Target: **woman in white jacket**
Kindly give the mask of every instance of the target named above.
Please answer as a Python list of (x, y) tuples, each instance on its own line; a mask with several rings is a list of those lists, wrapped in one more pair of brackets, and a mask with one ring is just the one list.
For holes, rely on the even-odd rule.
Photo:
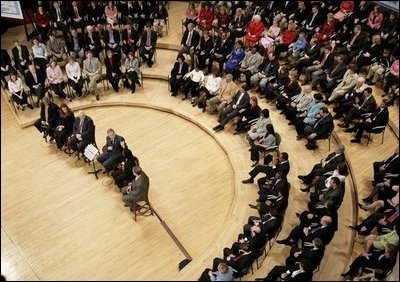
[(272, 123), (269, 116), (269, 110), (267, 109), (262, 109), (260, 113), (260, 117), (257, 121), (250, 129), (247, 133), (247, 138), (253, 140), (255, 140), (264, 136), (266, 132), (266, 127), (268, 124), (272, 124)]

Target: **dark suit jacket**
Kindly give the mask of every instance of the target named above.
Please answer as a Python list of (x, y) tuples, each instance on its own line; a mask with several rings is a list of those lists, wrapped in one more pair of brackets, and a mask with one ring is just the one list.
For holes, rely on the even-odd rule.
[(252, 108), (250, 107), (250, 103), (243, 114), (243, 115), (247, 120), (248, 121), (254, 120), (259, 118), (261, 109), (258, 105)]
[(291, 81), (289, 80), (287, 84), (284, 87), (283, 92), (286, 93), (289, 98), (290, 98), (301, 93), (301, 87), (297, 81)]
[(371, 119), (373, 127), (380, 126), (385, 126), (388, 124), (389, 118), (389, 112), (387, 107), (385, 107), (382, 111), (380, 107), (378, 107), (374, 112), (371, 117)]
[[(106, 141), (105, 148), (108, 153), (110, 153), (122, 155), (123, 148), (120, 143), (122, 142), (120, 141), (124, 141), (124, 138), (122, 136), (116, 135), (115, 135), (113, 144), (112, 142), (111, 144), (111, 138), (107, 136), (106, 139)], [(112, 148), (110, 151), (109, 148)]]
[(347, 69), (347, 66), (342, 62), (343, 63), (339, 63), (335, 61), (329, 69), (328, 72), (329, 76), (335, 81), (336, 81), (342, 78)]
[[(308, 272), (303, 272), (299, 274), (294, 277), (291, 277), (291, 274), (287, 275), (283, 281), (312, 281), (313, 273), (314, 272), (310, 271)], [(292, 267), (288, 267), (291, 273), (292, 273), (297, 270), (299, 270), (299, 266), (298, 264)]]
[[(74, 42), (72, 37), (70, 33), (66, 41), (66, 44), (68, 51), (74, 51)], [(81, 49), (85, 49), (84, 38), (83, 34), (81, 33), (77, 33), (78, 42), (79, 46)]]
[[(267, 77), (272, 76), (276, 76), (278, 75), (279, 65), (279, 61), (276, 59), (272, 61), (268, 71), (269, 72), (265, 74)], [(270, 62), (271, 61), (267, 58), (266, 58), (261, 65), (260, 65), (258, 69), (260, 72), (264, 70), (264, 69)]]
[(132, 181), (132, 188), (130, 192), (127, 194), (135, 196), (136, 200), (136, 201), (140, 201), (145, 200), (148, 194), (150, 182), (149, 183), (149, 178), (143, 171), (139, 178), (138, 176), (137, 178)]
[(331, 153), (325, 158), (326, 163), (327, 161), (329, 162), (325, 164), (324, 169), (327, 171), (332, 171), (336, 169), (339, 163), (343, 162), (345, 161), (345, 157), (344, 153), (343, 153), (336, 157), (335, 158), (336, 154), (335, 152)]
[[(376, 108), (376, 101), (372, 94), (364, 104), (364, 100), (361, 103), (362, 106), (360, 110), (362, 114), (365, 113), (372, 113)], [(365, 97), (364, 95), (364, 99), (367, 99)]]
[[(88, 142), (93, 143), (95, 142), (94, 129), (94, 125), (93, 120), (89, 117), (87, 116), (86, 115), (82, 125), (82, 131), (81, 133), (82, 139), (86, 139)], [(76, 118), (74, 124), (73, 133), (74, 135), (79, 134), (79, 128), (80, 120), (79, 116), (77, 117)]]
[[(51, 7), (50, 12), (50, 20), (53, 22), (51, 23), (57, 22), (57, 13), (55, 8), (53, 7)], [(67, 20), (66, 13), (64, 8), (60, 6), (61, 18), (62, 21)]]
[[(101, 48), (100, 34), (98, 32), (94, 32), (92, 33), (93, 43), (94, 41), (93, 45), (97, 48), (95, 49), (101, 50), (102, 46)], [(88, 33), (85, 33), (84, 37), (84, 41), (85, 51), (90, 50), (89, 46), (91, 43), (91, 41), (88, 35)]]
[(219, 36), (215, 42), (214, 49), (214, 54), (217, 53), (223, 55), (225, 59), (230, 53), (231, 53), (234, 45), (233, 41), (229, 38), (227, 38), (225, 42), (221, 45), (222, 41), (222, 40)]
[[(187, 47), (197, 47), (199, 45), (200, 41), (200, 37), (199, 33), (195, 30), (192, 31), (191, 45)], [(186, 45), (186, 41), (188, 37), (189, 32), (190, 31), (186, 30), (183, 35), (182, 39), (181, 40), (181, 44)]]
[(181, 73), (177, 73), (179, 72), (179, 64), (180, 66), (179, 62), (175, 62), (173, 69), (171, 71), (171, 77), (173, 77), (179, 74), (183, 76), (184, 75), (187, 73), (188, 73), (189, 69), (189, 65), (185, 62), (183, 64), (181, 69)]
[[(246, 92), (245, 92), (238, 106), (237, 105), (237, 110), (240, 111), (242, 109), (244, 109), (248, 106), (250, 98), (249, 94)], [(241, 94), (242, 93), (238, 90), (232, 100), (231, 106), (232, 105), (236, 104)]]
[(317, 43), (311, 50), (311, 46), (308, 44), (304, 53), (308, 55), (310, 61), (313, 62), (315, 60), (317, 60), (321, 53), (320, 48)]
[[(330, 53), (324, 63), (322, 67), (323, 70), (327, 70), (331, 67), (334, 60), (334, 55), (331, 53)], [(321, 54), (318, 60), (319, 60), (321, 63), (325, 55), (324, 52), (321, 52)]]
[(5, 49), (1, 49), (1, 66), (4, 67), (8, 65), (9, 67), (10, 70), (12, 66), (11, 65), (11, 59), (8, 53)]
[[(49, 103), (48, 114), (48, 121), (49, 125), (53, 127), (58, 125), (60, 117), (59, 112), (59, 107), (55, 104), (52, 102)], [(42, 102), (41, 105), (40, 117), (41, 121), (45, 121), (45, 106)]]
[[(356, 52), (360, 51), (364, 48), (366, 43), (367, 43), (366, 38), (362, 31), (356, 38), (352, 45), (350, 46), (350, 50), (352, 51), (356, 51)], [(349, 42), (347, 43), (351, 44), (350, 43), (353, 38), (354, 34), (352, 33), (351, 33), (349, 38)]]
[(391, 160), (396, 156), (398, 155), (394, 154), (386, 160), (384, 162), (385, 165), (387, 165), (385, 169), (385, 173), (398, 173), (398, 169), (400, 164), (399, 159), (400, 159), (399, 157), (393, 161)]
[[(323, 241), (325, 245), (330, 244), (328, 243), (332, 240), (334, 233), (332, 226), (325, 226), (327, 227), (317, 229), (316, 231), (311, 233), (311, 231), (306, 237), (306, 241), (308, 242), (312, 242), (315, 238), (319, 238)], [(317, 225), (320, 227), (321, 227), (321, 225)]]
[(112, 66), (110, 61), (107, 55), (104, 61), (106, 68), (107, 75), (111, 75), (111, 73), (115, 73), (121, 76), (120, 63), (116, 55), (113, 55), (112, 58), (113, 62)]
[(210, 37), (206, 42), (204, 39), (204, 37), (201, 37), (200, 41), (199, 50), (198, 48), (199, 54), (202, 50), (205, 54), (205, 56), (210, 56), (211, 54), (211, 50), (213, 49), (214, 45), (213, 38)]
[(21, 44), (21, 46), (22, 60), (19, 58), (19, 53), (17, 47), (13, 47), (12, 51), (12, 55), (13, 59), (17, 66), (21, 64), (19, 63), (23, 60), (27, 60), (25, 61), (30, 62), (29, 57), (30, 56), (29, 53), (28, 48), (24, 45)]
[(126, 29), (122, 30), (122, 40), (127, 42), (125, 43), (128, 44), (128, 39), (130, 38), (134, 43), (132, 44), (137, 44), (137, 43), (139, 39), (139, 34), (137, 30), (133, 28), (132, 29), (129, 38), (128, 37), (128, 30)]
[[(25, 82), (28, 87), (29, 87), (32, 92), (33, 90), (33, 85), (35, 85), (37, 84), (34, 79), (33, 75), (29, 70), (25, 75)], [(36, 69), (37, 80), (40, 84), (44, 85), (46, 77), (43, 74), (37, 70)]]
[[(323, 23), (324, 19), (321, 11), (319, 11), (315, 17), (314, 20), (311, 25), (314, 29), (318, 27)], [(311, 22), (313, 15), (314, 14), (310, 13), (309, 16), (306, 21), (304, 26), (309, 24)]]
[[(119, 44), (120, 40), (120, 35), (118, 31), (119, 30), (113, 29), (114, 40), (116, 44)], [(107, 44), (109, 43), (110, 36), (110, 32), (107, 30), (104, 31), (104, 37), (103, 39), (106, 45)]]
[(275, 235), (281, 224), (281, 222), (280, 218), (276, 217), (277, 218), (269, 219), (262, 219), (262, 221), (260, 225), (261, 228), (263, 233), (270, 239), (275, 236)]
[(333, 119), (330, 113), (328, 115), (321, 119), (316, 121), (313, 127), (313, 133), (315, 133), (317, 134), (317, 138), (325, 138), (333, 131), (334, 127)]
[(320, 263), (324, 255), (325, 250), (324, 246), (323, 248), (315, 249), (312, 247), (303, 247), (301, 251), (301, 253), (297, 258), (297, 260), (303, 259), (309, 262), (311, 265), (316, 266)]
[(288, 174), (290, 170), (290, 166), (289, 161), (285, 161), (287, 162), (277, 164), (276, 167), (275, 171), (279, 171), (284, 173), (284, 175), (287, 175)]
[[(154, 48), (156, 44), (157, 40), (157, 33), (155, 31), (151, 30), (150, 42), (152, 47)], [(140, 46), (144, 46), (143, 47), (146, 45), (147, 33), (146, 31), (143, 31), (141, 35), (141, 41)]]

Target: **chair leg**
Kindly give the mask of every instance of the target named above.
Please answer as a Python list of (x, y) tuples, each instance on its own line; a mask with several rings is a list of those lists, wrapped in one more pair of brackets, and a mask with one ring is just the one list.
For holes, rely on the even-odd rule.
[(385, 131), (382, 132), (382, 137), (381, 144), (383, 144), (384, 140), (384, 135)]
[(331, 149), (331, 136), (329, 136), (328, 141), (329, 142), (328, 145), (329, 143), (328, 147), (329, 153)]
[(368, 147), (369, 143), (371, 137), (371, 133), (369, 133), (368, 135), (367, 144)]

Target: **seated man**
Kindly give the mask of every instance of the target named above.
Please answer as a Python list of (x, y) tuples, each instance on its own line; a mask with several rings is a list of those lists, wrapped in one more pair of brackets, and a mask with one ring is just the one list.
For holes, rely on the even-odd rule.
[(94, 129), (94, 125), (93, 120), (89, 117), (85, 115), (84, 111), (81, 110), (78, 117), (76, 117), (74, 124), (72, 136), (68, 139), (69, 146), (74, 152), (79, 153), (83, 153), (86, 147), (90, 144), (95, 142)]
[(259, 193), (259, 197), (258, 201), (261, 203), (271, 199), (275, 199), (279, 197), (279, 193), (285, 198), (289, 198), (289, 184), (286, 176), (282, 171), (277, 171), (273, 178), (263, 177), (258, 179)]
[(249, 183), (254, 183), (254, 178), (260, 173), (264, 173), (268, 179), (274, 176), (277, 171), (280, 171), (287, 175), (290, 169), (290, 167), (288, 159), (288, 154), (285, 152), (281, 152), (278, 159), (276, 159), (272, 160), (272, 157), (269, 158), (269, 162), (267, 163), (266, 164), (267, 156), (264, 159), (264, 164), (262, 165), (257, 165), (249, 172), (250, 178), (242, 181), (242, 183), (246, 184)]
[[(342, 55), (337, 55), (331, 67), (327, 70), (326, 74), (325, 74), (321, 76), (317, 79), (316, 83), (319, 83), (321, 90), (322, 93), (331, 93), (336, 86), (338, 84), (339, 84), (338, 80), (342, 79), (346, 70), (346, 66), (344, 62), (343, 61), (344, 56)], [(314, 90), (316, 86), (314, 85)]]
[(268, 83), (273, 81), (276, 77), (278, 75), (279, 65), (279, 61), (276, 57), (273, 51), (268, 53), (268, 58), (264, 59), (263, 63), (259, 65), (258, 70), (258, 71), (253, 74), (250, 78), (250, 86), (254, 86), (258, 87), (256, 89), (261, 91), (263, 92), (267, 86)]
[(222, 79), (218, 76), (218, 72), (214, 69), (212, 73), (205, 77), (203, 81), (200, 86), (200, 93), (201, 93), (198, 100), (194, 102), (192, 106), (194, 107), (194, 106), (198, 105), (199, 108), (203, 108), (203, 112), (205, 112), (206, 106), (206, 100), (216, 96), (220, 90), (221, 88), (221, 83)]
[(194, 65), (194, 56), (196, 47), (198, 46), (200, 41), (200, 37), (199, 33), (195, 30), (194, 31), (194, 27), (193, 23), (189, 23), (187, 27), (187, 29), (184, 33), (182, 38), (181, 43), (180, 49), (178, 53), (178, 57), (181, 55), (186, 54), (190, 54), (191, 62), (191, 66), (193, 69)]
[(222, 112), (220, 120), (218, 125), (213, 128), (214, 132), (218, 132), (223, 130), (225, 125), (232, 119), (237, 116), (245, 110), (248, 106), (250, 98), (248, 93), (247, 92), (248, 88), (246, 85), (242, 85), (242, 86), (237, 92), (233, 98), (231, 102)]
[(20, 44), (19, 40), (15, 40), (15, 46), (11, 49), (12, 55), (12, 60), (14, 61), (15, 65), (14, 65), (16, 69), (20, 71), (22, 74), (28, 67), (28, 66), (31, 62), (30, 55), (28, 49), (25, 45)]
[(249, 233), (247, 232), (252, 229), (250, 228), (254, 226), (259, 226), (261, 229), (262, 233), (266, 236), (267, 236), (268, 240), (274, 237), (281, 224), (281, 218), (277, 210), (273, 209), (272, 208), (269, 212), (261, 216), (262, 217), (250, 216), (248, 219), (248, 223), (243, 227), (244, 231), (244, 234)]
[(129, 54), (127, 53), (131, 52), (135, 53), (137, 49), (137, 46), (139, 42), (139, 34), (136, 29), (133, 28), (132, 23), (128, 23), (126, 27), (126, 28), (122, 30), (122, 41), (123, 45), (122, 46), (124, 55), (125, 54)]
[(52, 59), (56, 59), (62, 67), (65, 66), (67, 60), (67, 56), (64, 44), (60, 39), (56, 38), (54, 34), (50, 32), (49, 36), (49, 40), (47, 42), (47, 49)]
[(83, 65), (83, 70), (82, 74), (85, 79), (89, 81), (88, 91), (90, 95), (92, 93), (96, 95), (96, 100), (100, 100), (99, 95), (97, 91), (97, 84), (98, 80), (100, 80), (102, 76), (102, 66), (98, 58), (93, 57), (93, 55), (91, 51), (87, 51), (86, 55), (87, 59), (84, 60)]
[(113, 28), (111, 24), (107, 24), (107, 27), (103, 37), (104, 42), (106, 51), (110, 50), (111, 52), (115, 54), (119, 61), (121, 57), (120, 37), (118, 30), (114, 29)]
[(196, 99), (194, 98), (199, 96), (199, 88), (200, 84), (204, 79), (204, 75), (203, 71), (199, 69), (198, 65), (196, 65), (194, 69), (183, 76), (185, 82), (183, 87), (184, 97), (181, 99), (184, 100), (189, 97), (192, 98), (191, 102), (193, 105)]
[(293, 125), (296, 116), (302, 115), (307, 109), (308, 106), (313, 100), (312, 96), (310, 95), (312, 90), (311, 91), (311, 86), (307, 85), (303, 87), (303, 89), (301, 93), (292, 97), (290, 103), (283, 110), (287, 119), (290, 121), (288, 125)]
[(78, 33), (76, 29), (71, 29), (71, 31), (70, 35), (67, 39), (67, 48), (70, 56), (74, 56), (76, 58), (83, 59), (84, 55), (84, 49), (85, 47), (84, 42), (84, 38), (82, 33)]
[(217, 264), (223, 262), (240, 272), (241, 270), (246, 268), (250, 266), (253, 262), (255, 258), (255, 254), (250, 247), (248, 242), (241, 243), (235, 242), (231, 248), (224, 248), (223, 252), (224, 256), (224, 259), (216, 258), (214, 259), (214, 263)]
[(368, 114), (372, 113), (375, 109), (376, 107), (376, 103), (375, 99), (372, 94), (372, 88), (368, 87), (364, 89), (363, 99), (361, 100), (357, 98), (356, 98), (352, 108), (349, 112), (347, 116), (344, 118), (343, 123), (338, 124), (339, 127), (345, 128), (349, 128), (350, 123), (352, 123), (354, 119), (361, 117), (364, 114)]
[(146, 63), (150, 68), (153, 64), (153, 56), (155, 52), (156, 45), (157, 39), (157, 34), (156, 32), (152, 30), (152, 26), (148, 24), (145, 29), (141, 35), (139, 50), (139, 53), (144, 63)]
[(139, 166), (134, 166), (134, 173), (135, 179), (127, 186), (122, 188), (122, 194), (123, 192), (122, 200), (125, 204), (126, 207), (131, 207), (138, 202), (145, 200), (148, 196), (149, 188), (149, 177), (142, 170)]
[(393, 174), (397, 174), (398, 176), (399, 158), (399, 146), (397, 146), (395, 151), (393, 155), (386, 159), (382, 161), (373, 163), (374, 179), (375, 184), (382, 182), (384, 178), (387, 173)]
[(45, 138), (49, 135), (51, 137), (50, 142), (54, 140), (54, 131), (57, 126), (58, 126), (60, 117), (59, 107), (54, 103), (50, 101), (48, 97), (44, 97), (42, 100), (41, 106), (40, 117), (34, 124), (34, 125), (40, 133), (44, 133), (43, 138)]
[(233, 71), (233, 79), (235, 80), (239, 79), (242, 74), (245, 76), (246, 80), (246, 84), (249, 88), (250, 86), (250, 79), (257, 71), (259, 67), (262, 63), (263, 61), (263, 57), (258, 51), (258, 47), (259, 46), (255, 45), (251, 47), (250, 51), (248, 51), (238, 67), (236, 67)]
[(45, 82), (46, 76), (41, 71), (37, 70), (35, 65), (31, 64), (28, 68), (29, 71), (25, 73), (25, 81), (26, 85), (30, 88), (31, 94), (35, 95), (37, 97), (37, 101), (36, 106), (39, 107), (40, 100), (44, 97), (45, 93)]
[(268, 281), (312, 281), (313, 274), (313, 270), (307, 261), (301, 260), (300, 264), (296, 264), (293, 266), (280, 266), (278, 265), (273, 268), (263, 280)]
[(84, 36), (84, 41), (85, 51), (91, 51), (94, 57), (99, 57), (102, 50), (103, 49), (101, 45), (101, 38), (100, 34), (96, 31), (95, 32), (94, 26), (90, 25), (86, 27), (86, 32)]
[(321, 239), (317, 237), (311, 243), (304, 243), (301, 248), (295, 245), (291, 249), (289, 257), (287, 257), (286, 262), (286, 266), (293, 266), (299, 262), (303, 261), (307, 261), (312, 267), (313, 270), (319, 265), (324, 256), (325, 249), (325, 245)]
[(2, 86), (7, 84), (6, 77), (7, 76), (11, 75), (10, 74), (15, 72), (15, 70), (12, 65), (11, 59), (6, 49), (1, 49), (1, 76)]
[(121, 144), (124, 140), (124, 138), (118, 135), (116, 135), (114, 130), (110, 128), (107, 131), (106, 144), (103, 149), (103, 153), (98, 156), (97, 159), (104, 167), (105, 168), (105, 172), (108, 172), (112, 170), (114, 164), (118, 164), (120, 161), (121, 163), (123, 148)]
[(325, 173), (330, 171), (334, 171), (338, 165), (340, 163), (345, 161), (345, 154), (344, 156), (345, 147), (343, 144), (339, 144), (335, 147), (335, 151), (331, 153), (325, 158), (321, 160), (321, 162), (315, 165), (314, 166), (310, 173), (306, 175), (299, 175), (298, 178), (302, 180), (304, 182), (309, 184), (313, 180), (315, 176), (319, 176), (324, 174)]
[(184, 76), (188, 73), (189, 69), (189, 65), (185, 62), (185, 58), (183, 55), (179, 55), (181, 56), (178, 56), (177, 61), (174, 65), (173, 69), (171, 70), (170, 77), (169, 81), (171, 90), (171, 96), (176, 96), (178, 93), (179, 87), (183, 85), (184, 81)]
[(216, 39), (214, 48), (211, 55), (209, 59), (208, 70), (210, 73), (213, 67), (213, 61), (217, 61), (219, 65), (219, 72), (222, 73), (224, 64), (228, 59), (227, 57), (229, 56), (232, 50), (234, 45), (234, 41), (229, 38), (226, 32), (222, 32), (220, 37)]
[(315, 123), (314, 123), (312, 127), (310, 126), (306, 126), (304, 130), (304, 132), (307, 138), (307, 141), (306, 148), (310, 150), (314, 150), (319, 147), (316, 144), (316, 140), (327, 138), (332, 132), (334, 128), (334, 125), (332, 117), (327, 107), (321, 107), (320, 109), (319, 116)]
[(229, 101), (231, 101), (234, 96), (236, 92), (237, 87), (235, 83), (233, 81), (233, 77), (231, 74), (227, 74), (224, 79), (222, 79), (220, 91), (218, 91), (218, 94), (212, 98), (206, 101), (207, 105), (207, 109), (211, 114), (215, 114), (216, 112), (221, 113), (222, 110), (226, 105)]
[(112, 86), (115, 92), (119, 92), (119, 83), (121, 75), (122, 75), (120, 67), (120, 60), (118, 59), (118, 55), (114, 54), (112, 50), (107, 50), (107, 55), (105, 59), (106, 72), (108, 80)]
[(389, 101), (385, 98), (381, 103), (380, 105), (374, 112), (371, 116), (365, 119), (364, 118), (362, 122), (356, 124), (353, 128), (344, 129), (344, 132), (357, 132), (355, 138), (350, 141), (353, 143), (359, 143), (361, 142), (361, 138), (365, 130), (371, 130), (375, 127), (382, 126), (386, 127), (388, 123), (389, 119), (389, 112), (387, 106), (388, 108)]

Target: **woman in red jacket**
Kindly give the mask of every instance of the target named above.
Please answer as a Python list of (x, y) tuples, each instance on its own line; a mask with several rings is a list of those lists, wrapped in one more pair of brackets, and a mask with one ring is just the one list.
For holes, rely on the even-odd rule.
[(42, 6), (38, 6), (38, 10), (37, 13), (34, 13), (34, 21), (37, 29), (41, 37), (41, 42), (45, 42), (47, 40), (49, 31), (50, 30), (49, 21), (49, 16), (48, 12), (44, 11)]
[(206, 3), (203, 8), (201, 8), (199, 16), (197, 21), (201, 30), (210, 30), (212, 29), (212, 25), (214, 18), (214, 14), (210, 7), (208, 3)]
[(340, 5), (340, 9), (334, 16), (334, 18), (341, 22), (348, 16), (348, 14), (353, 12), (354, 10), (354, 1), (342, 1)]
[(288, 46), (296, 40), (298, 35), (296, 29), (296, 24), (295, 24), (291, 22), (291, 23), (288, 24), (288, 28), (284, 31), (280, 39), (279, 38), (279, 43), (275, 48), (275, 57), (278, 58), (279, 58), (281, 52), (285, 52), (288, 51)]
[(379, 5), (375, 5), (374, 8), (373, 12), (372, 10), (368, 18), (368, 22), (367, 24), (369, 27), (372, 34), (376, 34), (379, 33), (383, 20), (383, 15), (380, 11), (380, 9)]
[(255, 15), (252, 20), (249, 24), (248, 28), (246, 33), (245, 40), (251, 45), (257, 44), (264, 30), (264, 25), (261, 21), (261, 17), (259, 15)]
[(327, 18), (327, 19), (320, 29), (316, 35), (317, 39), (317, 44), (322, 45), (325, 41), (329, 39), (334, 32), (335, 30), (335, 21), (334, 16), (332, 13), (328, 13)]

